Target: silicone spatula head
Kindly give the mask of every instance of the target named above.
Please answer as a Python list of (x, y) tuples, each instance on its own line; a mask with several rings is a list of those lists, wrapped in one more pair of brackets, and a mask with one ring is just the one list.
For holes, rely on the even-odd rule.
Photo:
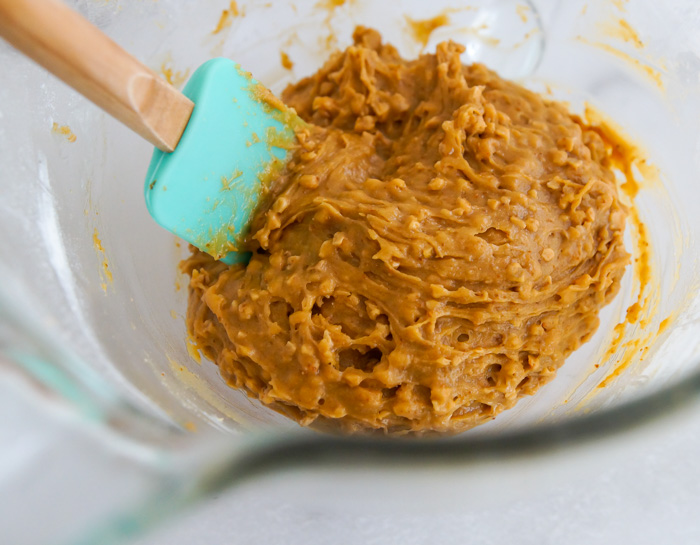
[(276, 173), (280, 172), (295, 141), (295, 129), (304, 122), (268, 90), (232, 61), (216, 57), (200, 66), (191, 77), (183, 91), (195, 104), (188, 124), (175, 150), (171, 154), (155, 149), (145, 181), (145, 196), (148, 210), (158, 224), (200, 249), (229, 264), (248, 261), (249, 255), (240, 250), (251, 216)]

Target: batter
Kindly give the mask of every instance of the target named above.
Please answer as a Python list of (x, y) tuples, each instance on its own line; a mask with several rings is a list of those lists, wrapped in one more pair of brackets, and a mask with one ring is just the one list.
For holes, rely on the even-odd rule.
[(593, 335), (598, 325), (598, 311), (615, 296), (628, 259), (623, 244), (626, 210), (619, 200), (611, 164), (612, 147), (563, 106), (502, 79), (482, 65), (462, 66), (463, 46), (448, 41), (439, 45), (436, 53), (407, 62), (373, 30), (357, 28), (350, 48), (334, 55), (316, 74), (288, 87), (281, 98), (311, 125), (298, 131), (299, 147), (264, 207), (255, 216), (246, 248), (254, 253), (248, 266), (228, 266), (197, 250), (182, 266), (191, 277), (187, 324), (197, 348), (218, 365), (225, 381), (303, 424), (331, 426), (344, 431), (457, 432), (483, 423), (551, 380), (568, 355)]

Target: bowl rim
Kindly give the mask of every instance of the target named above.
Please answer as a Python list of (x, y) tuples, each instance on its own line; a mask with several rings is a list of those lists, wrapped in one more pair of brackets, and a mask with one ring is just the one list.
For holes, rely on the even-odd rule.
[(496, 459), (511, 466), (526, 460), (549, 460), (558, 455), (570, 456), (602, 443), (609, 444), (632, 436), (634, 432), (647, 432), (675, 416), (691, 414), (694, 406), (700, 399), (700, 369), (682, 378), (670, 385), (612, 407), (552, 423), (531, 425), (525, 428), (474, 437), (464, 433), (450, 437), (338, 436), (292, 432), (277, 435), (272, 441), (264, 441), (241, 455), (240, 451), (233, 462), (221, 471), (227, 483), (215, 483), (214, 489), (225, 488), (238, 481), (245, 481), (285, 471), (310, 469), (345, 470), (375, 468), (390, 469), (421, 468), (426, 470), (465, 468)]

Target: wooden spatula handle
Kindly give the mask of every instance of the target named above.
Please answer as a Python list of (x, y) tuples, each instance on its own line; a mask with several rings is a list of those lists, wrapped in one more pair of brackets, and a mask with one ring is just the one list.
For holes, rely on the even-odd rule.
[(22, 52), (43, 66), (59, 78), (163, 151), (174, 151), (188, 121), (194, 105), (190, 100), (129, 54), (81, 16), (57, 0), (0, 0), (0, 35)]

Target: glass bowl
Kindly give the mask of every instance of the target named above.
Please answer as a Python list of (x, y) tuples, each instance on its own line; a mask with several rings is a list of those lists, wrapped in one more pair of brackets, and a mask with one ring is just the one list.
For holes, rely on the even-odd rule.
[[(662, 5), (650, 0), (581, 2), (492, 0), (373, 2), (369, 0), (190, 2), (167, 0), (137, 2), (77, 0), (71, 4), (116, 41), (179, 87), (195, 68), (213, 55), (233, 58), (278, 94), (289, 83), (314, 72), (333, 49), (346, 47), (356, 24), (374, 27), (407, 58), (432, 49), (446, 38), (466, 44), (464, 62), (481, 62), (528, 87), (569, 103), (576, 112), (599, 112), (640, 150), (635, 176), (641, 187), (633, 202), (640, 220), (629, 224), (627, 246), (636, 259), (627, 272), (619, 296), (602, 312), (600, 328), (592, 339), (569, 358), (554, 381), (490, 423), (450, 439), (392, 441), (329, 437), (305, 430), (223, 383), (214, 364), (201, 360), (188, 344), (184, 319), (188, 280), (178, 272), (178, 263), (188, 252), (186, 245), (154, 224), (145, 209), (142, 183), (152, 149), (143, 141), (5, 44), (0, 44), (0, 58), (6, 75), (0, 97), (0, 355), (42, 388), (35, 399), (52, 406), (66, 404), (91, 423), (96, 446), (116, 436), (130, 445), (123, 453), (153, 473), (142, 452), (166, 456), (153, 486), (163, 493), (163, 474), (179, 483), (169, 507), (137, 516), (132, 504), (119, 507), (135, 516), (136, 529), (212, 490), (236, 482), (242, 475), (321, 460), (335, 471), (357, 464), (387, 473), (448, 465), (447, 478), (474, 479), (481, 458), (500, 455), (514, 472), (522, 462), (515, 454), (534, 454), (551, 461), (553, 444), (583, 453), (600, 436), (624, 437), (623, 431), (690, 404), (698, 392), (700, 364), (699, 306), (700, 215), (693, 210), (700, 191), (695, 179), (700, 163), (700, 42), (695, 31), (700, 19), (693, 0), (675, 0)], [(636, 320), (627, 310), (637, 302), (641, 308)], [(432, 33), (416, 22), (434, 21)], [(133, 496), (152, 506), (142, 490)], [(389, 469), (380, 461), (405, 462)], [(129, 534), (121, 525), (114, 535)]]

